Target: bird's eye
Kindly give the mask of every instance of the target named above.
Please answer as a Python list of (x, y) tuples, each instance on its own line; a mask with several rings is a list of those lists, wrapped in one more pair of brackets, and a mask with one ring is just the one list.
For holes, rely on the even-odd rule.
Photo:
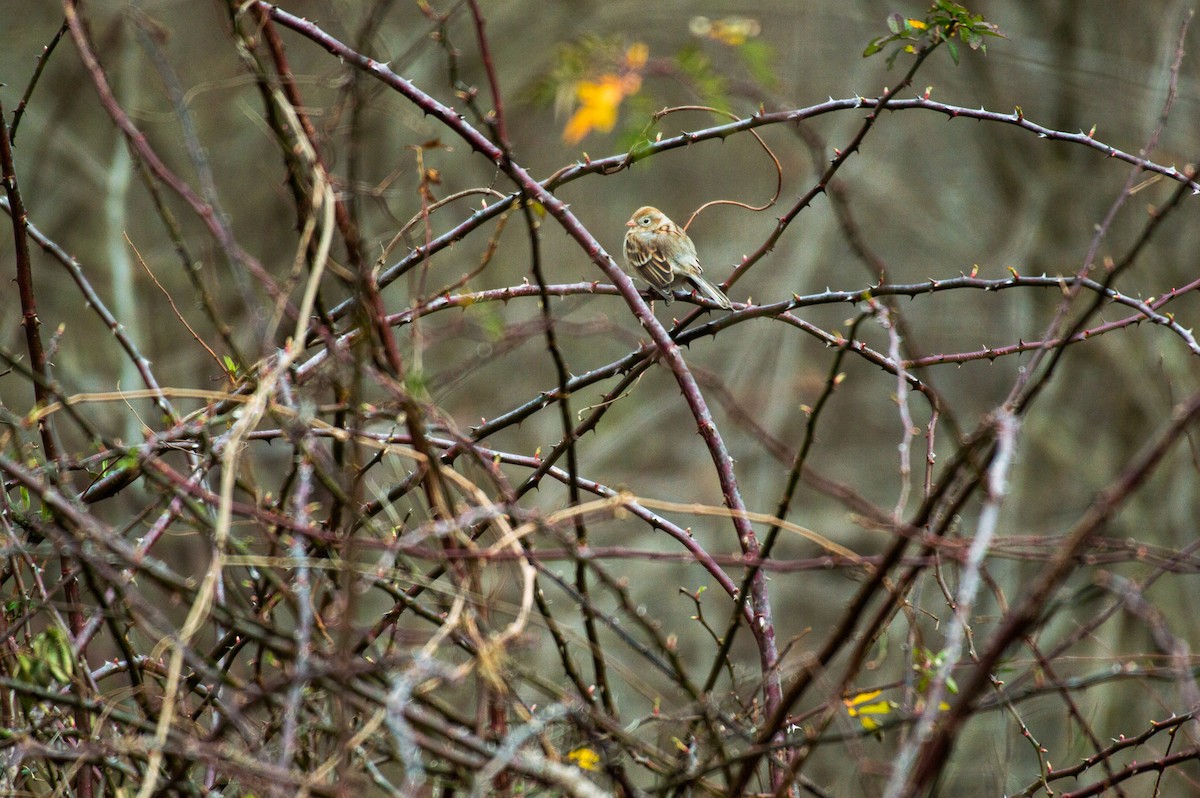
[(649, 225), (651, 220), (649, 216), (645, 216), (640, 219), (639, 223), (643, 225)]

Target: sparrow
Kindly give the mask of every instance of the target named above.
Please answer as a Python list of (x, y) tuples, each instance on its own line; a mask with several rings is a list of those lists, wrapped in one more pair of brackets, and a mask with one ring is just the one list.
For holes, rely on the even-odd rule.
[(662, 212), (650, 205), (638, 209), (626, 224), (628, 229), (624, 241), (624, 252), (627, 263), (668, 305), (673, 299), (671, 286), (689, 284), (704, 297), (724, 309), (732, 309), (732, 303), (718, 287), (703, 277), (695, 246), (687, 234)]

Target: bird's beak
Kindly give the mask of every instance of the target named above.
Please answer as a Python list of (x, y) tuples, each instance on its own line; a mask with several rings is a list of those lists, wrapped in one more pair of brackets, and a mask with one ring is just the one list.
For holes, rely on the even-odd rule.
[(631, 228), (636, 226), (636, 222), (635, 221), (631, 219), (625, 223), (626, 228), (627, 227), (631, 227)]

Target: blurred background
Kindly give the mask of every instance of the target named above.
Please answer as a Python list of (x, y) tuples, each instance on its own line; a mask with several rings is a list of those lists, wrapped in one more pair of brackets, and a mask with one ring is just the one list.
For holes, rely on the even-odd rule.
[[(650, 113), (670, 105), (717, 105), (739, 116), (879, 93), (906, 72), (910, 58), (862, 57), (869, 40), (886, 34), (888, 13), (922, 16), (923, 4), (887, 2), (509, 2), (482, 2), (515, 159), (541, 180), (574, 163), (623, 153), (643, 138), (711, 127), (726, 118), (702, 111), (675, 112), (651, 127)], [(1014, 127), (910, 110), (886, 113), (837, 177), (839, 196), (889, 283), (917, 283), (960, 276), (1071, 275), (1078, 271), (1132, 167), (1079, 145), (1044, 140)], [(222, 391), (226, 373), (179, 320), (182, 315), (211, 346), (218, 340), (128, 153), (67, 38), (49, 60), (15, 134), (16, 169), (31, 223), (77, 258), (89, 280), (146, 356), (162, 386)], [(204, 149), (218, 206), (243, 248), (280, 279), (291, 272), (297, 248), (296, 212), (260, 95), (239, 58), (222, 3), (89, 2), (85, 17), (117, 98), (168, 165), (195, 187), (204, 184), (188, 137)], [(1180, 339), (1148, 322), (1111, 332), (1068, 349), (1059, 371), (1025, 417), (996, 545), (974, 622), (978, 643), (1099, 491), (1200, 384), (1196, 359)], [(1165, 105), (1185, 2), (980, 2), (968, 6), (1000, 28), (982, 52), (935, 53), (903, 94), (1023, 117), (1136, 154), (1146, 146)], [(434, 120), (378, 83), (354, 82), (345, 65), (289, 30), (280, 34), (339, 189), (353, 200), (367, 257), (391, 265), (427, 236), (420, 221), (389, 251), (395, 234), (422, 211), (422, 186), (437, 200), (479, 186), (510, 192), (508, 181)], [(771, 514), (836, 354), (820, 340), (776, 319), (741, 322), (685, 349), (732, 455), (747, 507)], [(1039, 643), (1048, 651), (1114, 601), (1095, 581), (1099, 570), (1151, 583), (1145, 595), (1178, 641), (1198, 640), (1200, 588), (1189, 553), (1200, 514), (1195, 441), (1188, 439), (1118, 515), (1059, 596)], [(404, 355), (447, 422), (463, 433), (557, 386), (533, 298), (436, 313), (398, 332)], [(712, 199), (762, 205), (775, 193), (776, 167), (753, 138), (743, 134), (654, 155), (610, 175), (585, 175), (555, 192), (618, 260), (625, 221), (638, 205), (654, 204), (681, 224)], [(718, 506), (723, 502), (711, 461), (671, 373), (653, 367), (578, 445), (587, 478), (657, 500)], [(930, 405), (916, 394), (906, 398), (918, 436), (904, 436), (894, 375), (852, 355), (817, 429), (808, 466), (890, 513), (905, 492), (897, 447), (907, 439), (915, 449), (903, 516), (910, 517), (922, 499)], [(468, 115), (454, 81), (479, 88), (478, 107), (492, 107), (470, 16), (461, 3), (440, 3), (441, 26), (412, 3), (282, 3)], [(1190, 710), (1145, 619), (1120, 611), (1061, 655), (1057, 680), (1077, 680), (1073, 698), (1100, 740), (1139, 733), (1151, 720)], [(708, 276), (722, 281), (757, 248), (863, 122), (864, 111), (841, 111), (757, 129), (783, 170), (779, 203), (762, 213), (727, 205), (708, 208), (689, 226)], [(1014, 713), (982, 712), (968, 725), (942, 786), (1009, 795), (1036, 780), (1039, 762), (1013, 715), (1064, 765), (1092, 753), (1057, 694), (1030, 688)], [(1064, 294), (1053, 287), (990, 292), (957, 290), (899, 300), (909, 350), (929, 357), (1011, 346), (1043, 336)], [(728, 291), (735, 303), (872, 287), (880, 275), (854, 248), (827, 195), (815, 198), (763, 259)], [(67, 394), (142, 387), (135, 372), (61, 266), (35, 253), (38, 314), (53, 343), (53, 374)], [(729, 599), (696, 564), (631, 558), (605, 563), (703, 674), (729, 614)], [(392, 313), (476, 270), (494, 245), (489, 264), (459, 291), (498, 288), (530, 280), (528, 235), (518, 214), (501, 229), (493, 222), (382, 291)], [(272, 354), (284, 341), (263, 286), (223, 258), (195, 216), (168, 195), (200, 280), (249, 361)], [(826, 568), (776, 573), (770, 580), (786, 673), (798, 668), (837, 622), (862, 577), (856, 569)], [(917, 370), (943, 397), (931, 455), (939, 464), (1006, 399), (1031, 356), (1015, 354)], [(619, 296), (579, 294), (552, 300), (569, 371), (578, 375), (622, 357), (647, 337)], [(1116, 288), (1135, 297), (1152, 298), (1200, 276), (1200, 204), (1188, 197), (1166, 219)], [(940, 649), (951, 614), (931, 574), (875, 649), (856, 689), (898, 684), (911, 670), (912, 626), (929, 649)], [(9, 122), (40, 54), (63, 22), (57, 6), (0, 0), (0, 99)], [(844, 744), (821, 745), (803, 772), (837, 794), (877, 794), (901, 730), (880, 737)], [(788, 519), (863, 556), (881, 553), (891, 541), (832, 496), (803, 486)], [(1197, 27), (1192, 27), (1169, 118), (1148, 159), (1181, 169), (1197, 159)], [(687, 698), (613, 643), (623, 720), (689, 713)], [(1144, 174), (1097, 247), (1096, 267), (1121, 259), (1177, 185)], [(604, 276), (548, 216), (540, 231), (548, 282), (604, 281)], [(548, 451), (563, 437), (558, 413), (550, 408), (483, 441), (494, 449), (531, 456)], [(592, 545), (680, 553), (679, 543), (629, 517), (592, 524)], [(581, 120), (579, 85), (625, 69), (639, 78), (607, 122)], [(665, 512), (711, 553), (738, 553), (732, 525), (718, 517)], [(134, 442), (157, 423), (113, 402), (82, 409), (108, 435)], [(726, 694), (752, 697), (761, 677), (748, 634), (740, 638)], [(841, 335), (860, 307), (834, 303), (802, 306), (796, 316)], [(25, 351), (15, 290), (0, 291), (0, 346)], [(185, 572), (205, 556), (206, 544), (184, 531), (156, 552)], [(445, 233), (480, 207), (477, 193), (432, 212), (428, 235)], [(19, 416), (33, 405), (27, 382), (0, 376), (0, 404)], [(774, 555), (785, 562), (824, 554), (816, 544), (786, 532)], [(524, 499), (530, 508), (560, 509), (567, 492), (550, 480)], [(554, 669), (555, 652), (533, 631), (525, 665)], [(578, 419), (616, 383), (608, 380), (571, 397)], [(980, 507), (968, 502), (952, 525), (952, 537), (971, 538)], [(140, 501), (119, 496), (95, 510), (117, 524)], [(1195, 326), (1195, 292), (1167, 306), (1184, 328)], [(888, 352), (887, 333), (872, 319), (858, 333), (874, 351)], [(327, 308), (352, 294), (334, 274), (322, 285)], [(13, 276), (11, 232), (0, 237), (0, 275)], [(377, 595), (357, 607), (364, 625), (390, 603)], [(1016, 675), (1039, 670), (1022, 649), (1008, 665)], [(1089, 327), (1129, 316), (1129, 308), (1111, 305)], [(368, 491), (382, 493), (398, 474), (376, 473)], [(858, 722), (846, 716), (829, 733), (862, 734)], [(664, 323), (691, 306), (654, 304)], [(1181, 791), (1198, 769), (1172, 771)], [(518, 484), (529, 472), (514, 466), (505, 471)], [(619, 615), (610, 595), (596, 601)]]

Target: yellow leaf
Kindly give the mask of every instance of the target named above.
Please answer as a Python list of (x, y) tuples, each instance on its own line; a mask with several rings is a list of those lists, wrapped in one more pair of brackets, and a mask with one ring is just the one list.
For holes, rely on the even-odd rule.
[(627, 49), (625, 56), (625, 67), (630, 70), (639, 71), (644, 68), (648, 60), (648, 46), (642, 42), (636, 42)]
[(616, 123), (618, 105), (623, 98), (619, 86), (616, 82), (602, 79), (602, 82), (580, 81), (576, 87), (576, 95), (580, 104), (564, 129), (563, 138), (569, 144), (577, 144), (595, 128), (605, 132), (610, 131)]
[(597, 771), (600, 759), (598, 754), (591, 748), (585, 746), (572, 750), (568, 755), (568, 759), (581, 769), (589, 771)]
[(565, 127), (563, 137), (568, 144), (577, 144), (593, 130), (604, 132), (611, 131), (616, 124), (618, 107), (625, 97), (636, 92), (640, 88), (641, 78), (635, 74), (620, 76), (611, 73), (603, 75), (598, 81), (581, 81), (576, 84), (575, 93), (579, 106)]
[(874, 690), (861, 693), (843, 699), (843, 703), (847, 708), (848, 712), (853, 718), (857, 713), (857, 708), (872, 701), (882, 694), (882, 690)]
[(865, 731), (873, 733), (878, 731), (881, 727), (881, 724), (869, 716), (861, 716), (859, 719), (860, 724)]
[(733, 16), (714, 21), (711, 34), (713, 39), (730, 46), (739, 46), (746, 43), (748, 39), (758, 36), (761, 31), (761, 24), (756, 20), (751, 18)]
[(861, 693), (842, 700), (850, 717), (858, 719), (864, 730), (871, 732), (877, 731), (882, 725), (874, 717), (890, 715), (894, 706), (887, 699), (875, 701), (882, 693), (878, 690)]
[(689, 23), (689, 29), (692, 34), (699, 37), (712, 39), (727, 45), (736, 47), (744, 44), (751, 38), (757, 37), (761, 32), (761, 25), (758, 20), (752, 18), (737, 16), (728, 16), (721, 19), (711, 20), (702, 16), (696, 16)]

